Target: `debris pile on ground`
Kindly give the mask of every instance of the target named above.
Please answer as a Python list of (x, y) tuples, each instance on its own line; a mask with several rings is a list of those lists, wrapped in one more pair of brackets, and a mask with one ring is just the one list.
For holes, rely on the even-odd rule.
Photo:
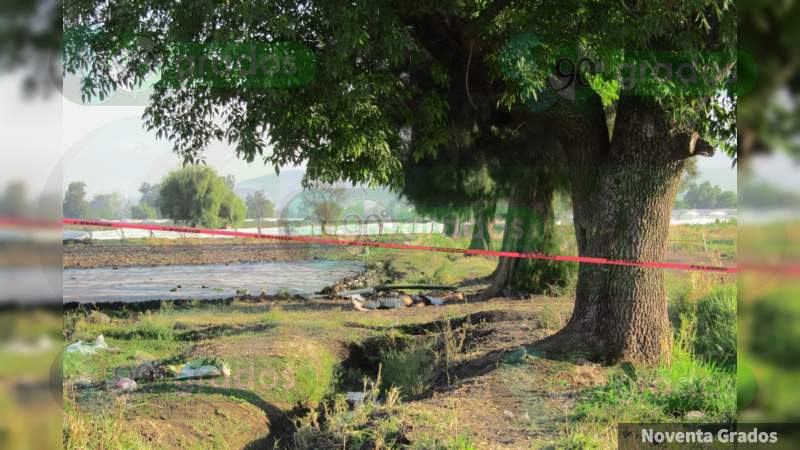
[(334, 297), (345, 291), (378, 285), (385, 282), (394, 280), (397, 276), (388, 263), (377, 263), (375, 264), (369, 264), (364, 271), (353, 276), (347, 277), (332, 285), (323, 289), (319, 293), (324, 295), (328, 295)]
[(67, 346), (65, 350), (68, 353), (93, 354), (100, 350), (106, 350), (111, 349), (106, 343), (103, 335), (98, 335), (96, 339), (92, 342), (85, 342), (80, 340), (74, 343)]
[(117, 391), (121, 393), (126, 393), (134, 391), (138, 388), (137, 382), (129, 378), (124, 377), (118, 380), (117, 381), (114, 386)]
[(435, 295), (429, 293), (409, 294), (402, 291), (382, 290), (365, 297), (361, 294), (367, 294), (371, 290), (367, 289), (343, 293), (342, 298), (349, 299), (356, 310), (361, 311), (366, 311), (378, 309), (391, 309), (407, 307), (441, 306), (447, 303), (463, 302), (465, 297), (463, 293), (457, 292), (439, 293)]
[(217, 358), (203, 358), (184, 363), (186, 364), (170, 365), (166, 366), (166, 370), (170, 373), (177, 379), (185, 379), (208, 378), (223, 376), (227, 377), (231, 374), (229, 366), (224, 362)]

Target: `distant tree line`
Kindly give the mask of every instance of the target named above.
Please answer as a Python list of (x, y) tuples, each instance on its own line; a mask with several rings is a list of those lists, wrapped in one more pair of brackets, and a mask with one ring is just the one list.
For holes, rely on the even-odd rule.
[(737, 207), (737, 196), (736, 192), (730, 191), (723, 191), (719, 186), (713, 185), (710, 182), (706, 181), (700, 184), (693, 182), (688, 183), (682, 195), (677, 198), (675, 206), (679, 209), (733, 209)]
[(274, 215), (274, 205), (259, 191), (249, 195), (246, 204), (234, 193), (235, 179), (234, 175), (220, 176), (211, 168), (204, 166), (189, 166), (171, 172), (158, 183), (152, 184), (145, 182), (139, 188), (140, 198), (137, 204), (129, 206), (119, 193), (97, 194), (88, 200), (85, 182), (76, 181), (69, 184), (64, 194), (63, 205), (64, 217), (108, 220), (129, 217), (139, 220), (150, 220), (160, 218), (168, 218), (178, 223), (212, 228), (227, 227), (238, 227), (249, 217), (258, 219)]

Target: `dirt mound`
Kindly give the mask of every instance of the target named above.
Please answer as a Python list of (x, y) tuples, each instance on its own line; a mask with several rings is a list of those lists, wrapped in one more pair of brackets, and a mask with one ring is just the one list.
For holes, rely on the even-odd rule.
[(197, 448), (218, 447), (235, 449), (256, 448), (271, 441), (271, 421), (263, 410), (249, 403), (227, 398), (221, 395), (212, 395), (179, 393), (172, 395), (153, 396), (139, 407), (129, 407), (126, 417), (131, 427), (139, 433), (154, 448)]

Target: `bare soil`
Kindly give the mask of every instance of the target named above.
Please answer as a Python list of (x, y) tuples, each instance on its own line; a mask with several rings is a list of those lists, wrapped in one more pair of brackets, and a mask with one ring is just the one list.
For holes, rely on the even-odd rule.
[(271, 242), (245, 243), (224, 242), (189, 244), (110, 244), (66, 244), (63, 249), (63, 268), (135, 267), (140, 266), (221, 264), (226, 263), (246, 263), (276, 261), (293, 261), (324, 257), (325, 249), (306, 244)]

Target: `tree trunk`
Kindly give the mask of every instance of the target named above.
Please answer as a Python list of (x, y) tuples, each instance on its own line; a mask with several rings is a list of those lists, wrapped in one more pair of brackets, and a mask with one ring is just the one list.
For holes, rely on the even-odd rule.
[[(549, 254), (557, 253), (558, 247), (555, 235), (554, 215), (552, 205), (554, 190), (553, 185), (543, 182), (539, 183), (521, 182), (513, 187), (510, 197), (502, 246), (502, 251), (528, 251)], [(566, 279), (566, 268), (563, 263), (533, 259), (528, 259), (501, 257), (498, 262), (498, 266), (492, 276), (492, 283), (485, 294), (489, 296), (507, 295), (512, 293), (521, 292), (539, 293), (544, 292), (553, 285), (563, 285)]]
[(474, 223), (472, 231), (472, 237), (469, 249), (492, 250), (492, 232), (491, 228), (496, 208), (496, 202), (492, 200), (477, 201), (473, 207), (474, 217)]
[[(670, 218), (685, 159), (694, 153), (696, 137), (683, 134), (671, 135), (669, 124), (658, 106), (645, 99), (627, 98), (619, 103), (612, 142), (601, 163), (594, 168), (584, 167), (577, 172), (572, 194), (576, 237), (581, 256), (637, 261), (662, 261), (666, 252)], [(629, 361), (656, 363), (669, 361), (672, 334), (667, 315), (667, 302), (662, 269), (588, 264), (580, 264), (575, 307), (568, 325), (561, 331), (543, 342), (543, 346), (570, 351), (580, 349), (606, 361)]]
[(460, 229), (460, 221), (458, 215), (453, 215), (445, 221), (444, 234), (449, 237), (457, 237)]

